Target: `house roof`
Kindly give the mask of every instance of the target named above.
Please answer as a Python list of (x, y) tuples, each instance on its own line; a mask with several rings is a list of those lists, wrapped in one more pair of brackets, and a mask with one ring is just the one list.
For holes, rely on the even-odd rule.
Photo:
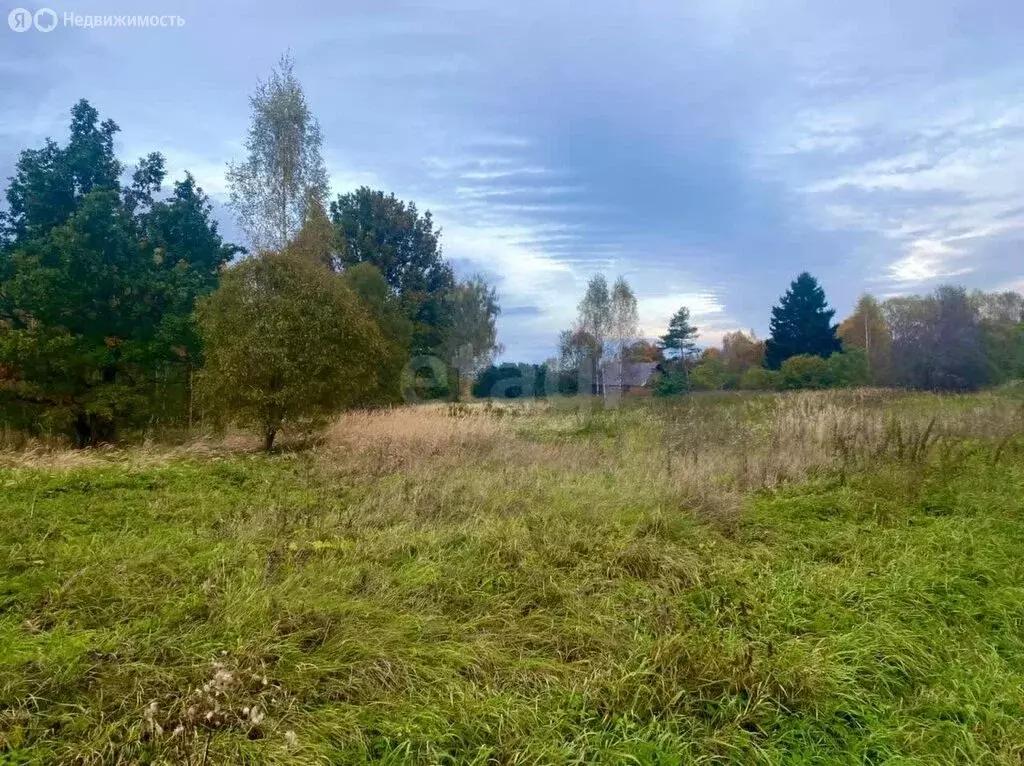
[(657, 363), (639, 362), (627, 362), (620, 365), (619, 361), (613, 359), (602, 362), (601, 367), (604, 385), (609, 386), (619, 386), (642, 387), (648, 385), (657, 367)]

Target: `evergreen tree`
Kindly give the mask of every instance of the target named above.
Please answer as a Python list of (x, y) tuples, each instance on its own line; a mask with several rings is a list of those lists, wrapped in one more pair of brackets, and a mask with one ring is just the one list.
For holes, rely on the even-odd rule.
[(683, 360), (695, 354), (697, 349), (695, 339), (699, 330), (691, 324), (689, 308), (681, 307), (673, 316), (670, 321), (667, 333), (660, 337), (661, 344), (666, 356), (675, 359)]
[(842, 344), (836, 334), (837, 326), (831, 323), (835, 311), (829, 308), (825, 294), (815, 278), (805, 271), (797, 277), (779, 303), (772, 308), (772, 317), (770, 323), (770, 337), (766, 343), (766, 366), (771, 369), (779, 369), (784, 361), (796, 355), (811, 355), (827, 358), (832, 354), (841, 350)]
[(49, 140), (43, 149), (23, 151), (7, 194), (9, 211), (3, 216), (4, 241), (0, 248), (0, 364), (4, 384), (0, 389), (0, 405), (7, 418), (28, 429), (69, 432), (80, 446), (116, 439), (119, 428), (180, 414), (188, 394), (189, 373), (199, 362), (199, 341), (191, 318), (196, 298), (216, 287), (219, 269), (238, 249), (223, 243), (212, 220), (210, 204), (190, 176), (177, 184), (168, 200), (153, 201), (164, 179), (163, 157), (154, 153), (142, 159), (127, 185), (121, 185), (121, 166), (113, 154), (113, 137), (119, 128), (111, 121), (100, 122), (96, 110), (83, 100), (72, 109), (71, 138), (64, 148)]

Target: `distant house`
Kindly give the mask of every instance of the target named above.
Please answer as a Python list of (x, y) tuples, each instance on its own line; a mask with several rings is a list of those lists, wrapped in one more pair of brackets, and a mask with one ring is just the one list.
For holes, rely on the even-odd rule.
[(615, 359), (602, 361), (601, 370), (601, 382), (604, 394), (623, 394), (644, 395), (652, 393), (655, 380), (655, 374), (659, 371), (660, 364), (652, 362), (631, 362), (621, 363)]

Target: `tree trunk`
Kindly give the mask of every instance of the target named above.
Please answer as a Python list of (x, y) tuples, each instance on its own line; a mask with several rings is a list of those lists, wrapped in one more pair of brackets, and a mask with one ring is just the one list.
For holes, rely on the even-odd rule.
[(79, 413), (76, 418), (75, 425), (75, 443), (78, 448), (94, 447), (102, 443), (114, 443), (117, 438), (117, 429), (115, 421), (86, 413)]
[(456, 402), (461, 402), (463, 398), (463, 391), (462, 386), (464, 373), (462, 369), (457, 367), (453, 369), (454, 378), (453, 401)]
[(92, 430), (88, 418), (84, 412), (77, 415), (75, 425), (76, 443), (76, 447), (81, 448), (89, 447), (92, 442)]

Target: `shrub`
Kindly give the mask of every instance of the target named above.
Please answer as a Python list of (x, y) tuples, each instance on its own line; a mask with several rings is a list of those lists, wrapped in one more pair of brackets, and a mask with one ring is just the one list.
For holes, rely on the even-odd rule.
[(837, 387), (853, 387), (867, 385), (870, 381), (867, 356), (864, 350), (859, 348), (849, 348), (842, 353), (834, 354), (828, 359), (827, 364), (831, 378), (831, 385)]
[(700, 362), (693, 370), (690, 375), (690, 385), (695, 390), (718, 390), (724, 388), (728, 380), (728, 376), (720, 359), (713, 357)]
[(546, 393), (547, 366), (522, 363), (518, 364), (507, 362), (500, 365), (492, 365), (479, 372), (472, 387), (472, 395), (478, 398), (508, 398), (543, 397)]
[(761, 367), (755, 367), (747, 370), (743, 375), (740, 381), (740, 388), (746, 390), (774, 390), (778, 388), (780, 383), (779, 374)]
[(828, 361), (820, 356), (803, 354), (791, 357), (783, 363), (780, 370), (781, 380), (781, 387), (787, 389), (820, 389), (829, 388), (833, 383), (832, 371)]
[(689, 387), (687, 379), (683, 372), (679, 371), (675, 371), (661, 375), (658, 380), (653, 392), (653, 396), (665, 397), (682, 395), (689, 391)]

